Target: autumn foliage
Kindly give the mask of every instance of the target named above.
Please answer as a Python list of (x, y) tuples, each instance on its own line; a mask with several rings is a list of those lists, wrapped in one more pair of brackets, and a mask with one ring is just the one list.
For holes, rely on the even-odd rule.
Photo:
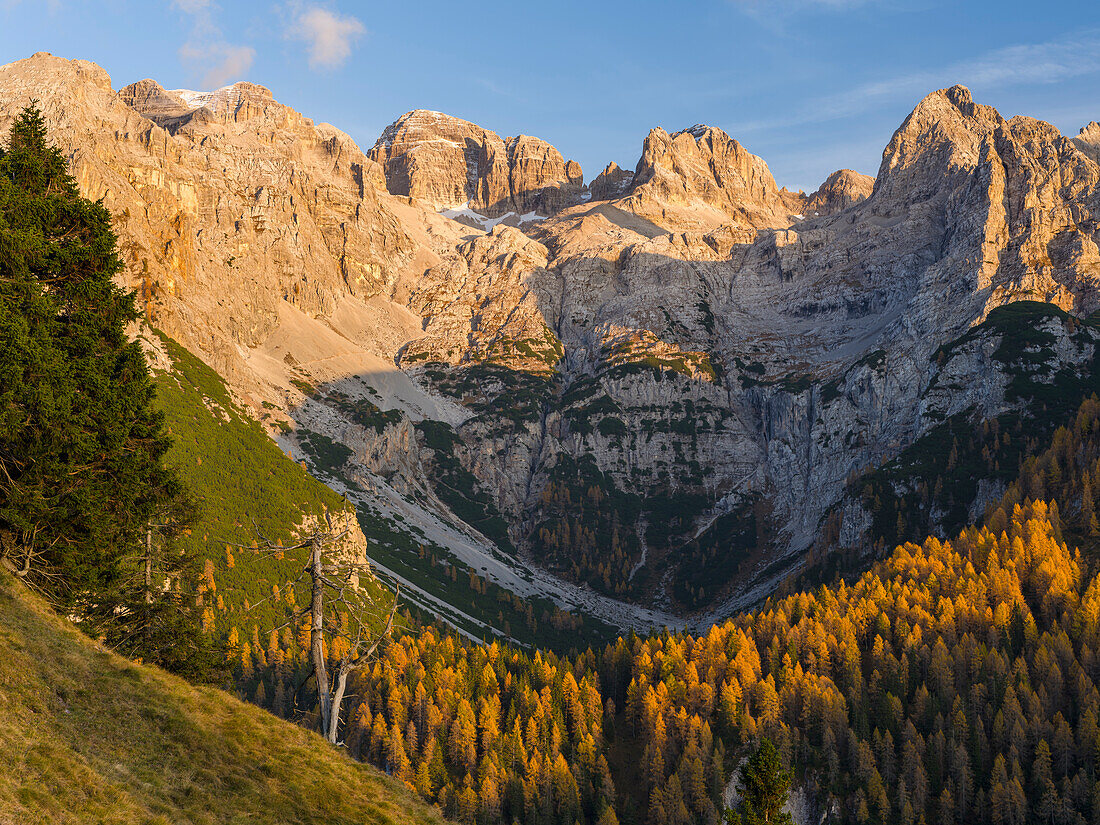
[(953, 540), (907, 544), (857, 581), (785, 598), (704, 633), (622, 638), (605, 649), (563, 658), (540, 652), (531, 655), (500, 645), (471, 645), (431, 630), (399, 639), (356, 687), (362, 698), (345, 735), (352, 752), (389, 770), (460, 821), (553, 823), (639, 821), (657, 825), (720, 821), (723, 788), (741, 756), (765, 737), (771, 739), (813, 806), (832, 806), (838, 822), (945, 823), (1100, 822), (1097, 764), (1100, 753), (1100, 581), (1086, 574), (1082, 557), (1059, 540), (1057, 514), (1043, 502), (1024, 502), (994, 521), (1004, 529), (968, 529)]

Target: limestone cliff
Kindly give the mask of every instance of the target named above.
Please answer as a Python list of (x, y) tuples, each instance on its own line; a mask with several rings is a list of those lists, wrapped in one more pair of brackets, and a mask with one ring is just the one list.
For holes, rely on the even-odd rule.
[(464, 205), (489, 217), (496, 217), (507, 213), (548, 215), (578, 201), (583, 184), (582, 171), (575, 161), (566, 161), (558, 150), (541, 139), (523, 135), (506, 139), (473, 123), (432, 111), (415, 110), (405, 114), (386, 129), (370, 151), (370, 157), (384, 167), (388, 190), (394, 194), (413, 197), (436, 210)]
[[(1098, 167), (1048, 125), (1022, 117), (1007, 121), (957, 87), (933, 93), (920, 103), (888, 145), (874, 192), (865, 198), (868, 180), (841, 172), (812, 196), (828, 212), (787, 227), (780, 193), (758, 165), (710, 130), (652, 137), (627, 197), (577, 206), (526, 230), (540, 245), (531, 246), (512, 230), (483, 237), (418, 283), (419, 294), (450, 295), (443, 304), (420, 304), (430, 335), (416, 352), (416, 368), (441, 393), (452, 393), (477, 414), (458, 429), (471, 450), (486, 449), (472, 465), (511, 520), (514, 540), (543, 560), (612, 592), (627, 593), (654, 587), (683, 604), (706, 604), (723, 575), (746, 584), (778, 554), (806, 547), (818, 532), (826, 502), (838, 500), (849, 478), (897, 453), (941, 420), (922, 395), (938, 376), (932, 354), (1003, 303), (1030, 297), (1086, 316), (1100, 306), (1095, 258)], [(531, 338), (542, 322), (561, 344), (550, 383), (487, 381), (474, 367), (498, 362), (507, 345)], [(679, 205), (675, 221), (725, 208), (737, 216), (716, 228), (666, 233), (659, 224), (674, 211), (643, 210), (643, 202)], [(715, 145), (744, 164), (738, 180), (745, 198), (735, 208), (711, 171)], [(973, 374), (950, 383), (953, 404), (963, 404), (970, 383), (988, 388), (987, 410), (1005, 410), (1005, 386)], [(611, 496), (588, 514), (576, 496), (595, 483)], [(528, 402), (501, 427), (507, 399), (521, 385)], [(610, 515), (635, 527), (601, 538), (597, 521)], [(580, 563), (563, 548), (584, 546), (590, 529), (594, 551)], [(508, 363), (517, 376), (538, 374), (518, 358)], [(642, 332), (624, 350), (620, 330)], [(571, 532), (568, 539), (553, 532), (563, 518)]]
[(116, 94), (105, 71), (85, 61), (70, 61), (42, 53), (0, 68), (0, 133), (29, 100), (37, 97), (55, 141), (69, 159), (72, 171), (86, 196), (104, 199), (118, 229), (128, 285), (136, 290), (152, 321), (207, 359), (239, 387), (258, 388), (242, 365), (241, 353), (266, 339), (279, 325), (279, 305), (285, 302), (312, 316), (330, 313), (341, 295), (368, 297), (381, 291), (423, 253), (368, 181), (371, 163), (347, 136), (329, 125), (319, 125), (274, 101), (264, 87), (243, 83), (189, 101), (146, 80)]
[(1100, 124), (1094, 121), (1083, 127), (1073, 141), (1078, 148), (1094, 160), (1100, 161)]
[[(927, 95), (893, 135), (875, 181), (842, 169), (809, 197), (778, 188), (765, 163), (717, 128), (650, 132), (633, 175), (609, 165), (584, 197), (579, 169), (538, 139), (500, 137), (458, 119), (417, 110), (387, 129), (367, 158), (344, 133), (283, 107), (261, 86), (243, 83), (208, 93), (165, 90), (147, 79), (114, 93), (109, 78), (93, 64), (38, 55), (0, 69), (0, 132), (28, 100), (36, 97), (85, 194), (104, 198), (119, 227), (128, 285), (136, 287), (152, 319), (208, 359), (246, 400), (290, 424), (345, 443), (352, 453), (341, 473), (374, 494), (412, 502), (456, 524), (454, 473), (506, 520), (506, 540), (526, 559), (615, 595), (691, 609), (758, 597), (821, 534), (824, 517), (860, 475), (890, 459), (955, 414), (994, 415), (1022, 407), (1009, 376), (972, 339), (953, 359), (936, 355), (1004, 305), (1029, 298), (1083, 317), (1100, 308), (1100, 177), (1095, 126), (1070, 141), (1040, 120), (1002, 117), (958, 86)], [(1066, 323), (1065, 335), (1054, 330), (1043, 370), (1088, 372), (1095, 347)], [(484, 231), (445, 218), (438, 209), (463, 204), (489, 215), (538, 213), (541, 219)], [(867, 530), (866, 515), (854, 503), (841, 530), (850, 544)], [(435, 477), (446, 443), (450, 489)]]
[(622, 169), (616, 163), (611, 161), (589, 187), (592, 200), (610, 200), (620, 197), (625, 194), (633, 179), (634, 175), (632, 171)]
[(645, 139), (641, 155), (623, 203), (623, 207), (668, 229), (709, 228), (728, 222), (753, 228), (787, 226), (790, 222), (790, 213), (765, 162), (751, 153), (720, 129), (698, 125), (670, 135), (661, 129), (653, 129)]
[(836, 214), (869, 197), (873, 189), (875, 178), (845, 169), (831, 174), (817, 191), (807, 197), (802, 207), (804, 215), (811, 216)]

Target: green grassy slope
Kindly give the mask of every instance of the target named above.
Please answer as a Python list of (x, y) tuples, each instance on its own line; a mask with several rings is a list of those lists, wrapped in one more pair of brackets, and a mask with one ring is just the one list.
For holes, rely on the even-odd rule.
[(6, 574), (0, 571), (0, 749), (6, 764), (0, 775), (0, 823), (300, 823), (441, 823), (443, 819), (401, 784), (329, 747), (320, 737), (212, 688), (198, 688), (157, 669), (132, 663), (97, 646)]
[[(253, 418), (235, 404), (221, 376), (194, 355), (162, 333), (149, 333), (150, 339), (170, 357), (171, 369), (154, 369), (158, 405), (174, 443), (166, 458), (200, 501), (200, 516), (190, 535), (182, 539), (209, 562), (217, 590), (204, 596), (212, 624), (224, 639), (236, 627), (240, 640), (258, 638), (260, 647), (267, 648), (269, 628), (281, 626), (287, 618), (286, 600), (272, 599), (273, 589), (297, 577), (305, 561), (305, 550), (280, 558), (257, 558), (235, 544), (249, 545), (255, 538), (253, 526), (265, 536), (280, 541), (291, 539), (302, 518), (345, 507), (341, 497), (318, 478), (332, 477), (353, 488), (356, 483), (341, 473), (347, 450), (318, 433), (298, 432), (315, 476), (285, 455)], [(551, 646), (562, 651), (604, 642), (613, 637), (613, 629), (593, 618), (562, 612), (546, 599), (525, 600), (496, 585), (416, 530), (363, 507), (358, 514), (370, 558), (478, 620), (495, 627), (523, 644)], [(326, 398), (362, 426), (381, 426), (400, 417), (362, 400), (354, 407), (338, 393)], [(457, 491), (473, 481), (458, 477), (456, 460), (442, 449), (435, 463), (446, 463), (443, 476)], [(481, 509), (480, 521), (463, 512), (474, 525), (499, 538), (506, 535), (498, 516)], [(431, 621), (433, 614), (406, 600), (406, 607), (422, 620)], [(488, 632), (455, 616), (455, 622), (476, 637)], [(452, 502), (456, 506), (485, 507), (480, 498)], [(248, 677), (239, 687), (250, 697), (258, 685)], [(444, 424), (439, 434), (425, 425), (446, 447), (450, 433)], [(386, 599), (378, 583), (369, 583), (371, 597)], [(306, 588), (297, 588), (296, 604), (307, 603)], [(253, 649), (253, 659), (262, 659), (262, 650)]]
[[(296, 551), (279, 558), (253, 556), (248, 550), (228, 545), (251, 544), (258, 533), (280, 543), (295, 538), (304, 519), (346, 507), (340, 496), (286, 456), (257, 423), (235, 404), (222, 378), (202, 361), (164, 334), (158, 337), (173, 363), (170, 371), (154, 370), (158, 407), (164, 412), (166, 425), (174, 443), (165, 460), (178, 469), (184, 482), (200, 501), (200, 515), (189, 536), (183, 538), (210, 562), (217, 590), (205, 597), (217, 630), (226, 635), (235, 626), (246, 639), (255, 630), (266, 638), (267, 631), (286, 622), (288, 606), (277, 600), (267, 603), (273, 589), (298, 576), (305, 562), (307, 550)], [(368, 582), (371, 597), (379, 597), (380, 584)], [(308, 597), (306, 588), (300, 586), (296, 595), (301, 605)]]

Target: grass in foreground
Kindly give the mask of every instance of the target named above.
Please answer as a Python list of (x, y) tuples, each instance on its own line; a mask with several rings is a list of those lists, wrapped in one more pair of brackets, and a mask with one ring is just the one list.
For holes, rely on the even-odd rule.
[(441, 816), (399, 783), (329, 747), (320, 737), (212, 688), (195, 687), (158, 669), (135, 664), (98, 646), (28, 593), (5, 570), (0, 572), (0, 751), (7, 765), (0, 773), (0, 823), (327, 823), (371, 823), (401, 825), (444, 822)]

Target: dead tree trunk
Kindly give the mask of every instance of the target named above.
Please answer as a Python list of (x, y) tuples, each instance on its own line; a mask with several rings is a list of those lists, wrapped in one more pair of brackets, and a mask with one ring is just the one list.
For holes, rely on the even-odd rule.
[(323, 595), (324, 591), (322, 541), (321, 536), (314, 536), (311, 542), (310, 576), (311, 580), (311, 657), (317, 685), (321, 718), (321, 728), (326, 734), (329, 741), (335, 743), (335, 731), (328, 736), (330, 728), (336, 728), (332, 723), (330, 686), (326, 666), (323, 641), (324, 613)]
[(396, 583), (393, 604), (388, 614), (386, 622), (380, 633), (375, 636), (364, 649), (365, 641), (362, 636), (362, 626), (360, 626), (360, 634), (341, 661), (337, 669), (336, 679), (331, 708), (331, 718), (324, 732), (329, 743), (336, 744), (336, 740), (342, 702), (345, 695), (348, 676), (362, 665), (369, 663), (382, 642), (389, 637), (392, 631), (400, 594), (400, 585)]
[(344, 697), (349, 670), (345, 665), (338, 669), (331, 710), (331, 717), (324, 730), (326, 738), (330, 743), (335, 744), (337, 740), (337, 733), (339, 722), (341, 705)]
[[(369, 595), (359, 591), (358, 575), (371, 570), (367, 563), (344, 560), (327, 548), (346, 536), (348, 529), (337, 532), (330, 515), (326, 513), (327, 530), (318, 530), (309, 539), (288, 547), (259, 536), (263, 541), (263, 551), (282, 557), (282, 553), (309, 548), (309, 559), (298, 578), (283, 585), (283, 589), (294, 586), (309, 575), (311, 588), (309, 607), (295, 610), (289, 621), (276, 630), (299, 621), (308, 613), (310, 620), (310, 657), (318, 694), (321, 733), (331, 744), (336, 744), (342, 703), (345, 697), (349, 674), (372, 661), (381, 644), (391, 635), (398, 606), (400, 587), (395, 587), (393, 600), (380, 633), (372, 632), (363, 601), (371, 602)], [(347, 642), (346, 651), (336, 666), (333, 683), (327, 669), (324, 642), (326, 627), (326, 607), (329, 613), (328, 632), (332, 639), (340, 638)], [(349, 627), (342, 627), (339, 615), (345, 615)], [(326, 588), (332, 591), (326, 600)], [(250, 549), (260, 551), (254, 544)]]
[(153, 600), (152, 589), (152, 527), (147, 527), (145, 542), (144, 573), (144, 599), (146, 604), (152, 604)]

